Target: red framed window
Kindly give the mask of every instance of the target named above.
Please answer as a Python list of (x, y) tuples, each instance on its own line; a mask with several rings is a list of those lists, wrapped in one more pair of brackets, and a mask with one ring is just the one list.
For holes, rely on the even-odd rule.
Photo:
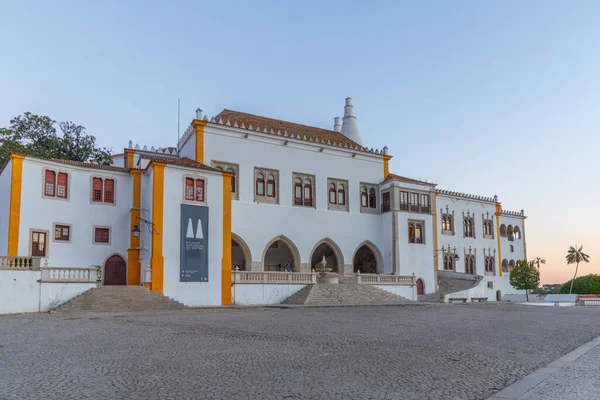
[(386, 192), (382, 194), (382, 211), (385, 212), (390, 211), (391, 207), (390, 194), (389, 192)]
[(115, 187), (113, 179), (105, 179), (104, 184), (104, 201), (105, 203), (114, 204), (115, 199), (114, 192)]
[(102, 243), (106, 244), (110, 243), (110, 229), (108, 228), (95, 228), (94, 233), (94, 242), (97, 243)]
[(103, 182), (101, 178), (93, 178), (92, 199), (93, 202), (102, 202), (103, 198)]
[(205, 196), (205, 183), (203, 179), (196, 179), (195, 184), (195, 201), (200, 202), (204, 202)]
[(265, 181), (264, 176), (262, 173), (258, 173), (260, 174), (257, 174), (256, 183), (256, 195), (259, 196), (264, 196), (265, 194)]
[(55, 195), (55, 190), (56, 176), (55, 172), (50, 170), (46, 170), (45, 172), (45, 176), (44, 195), (54, 197)]
[(336, 196), (336, 188), (334, 183), (331, 183), (329, 189), (329, 203), (333, 204), (337, 204)]
[(346, 204), (346, 200), (345, 189), (344, 185), (339, 185), (338, 188), (337, 195), (338, 193), (337, 200), (339, 205), (344, 205)]
[(303, 205), (303, 193), (302, 182), (300, 178), (296, 178), (295, 180), (294, 187), (294, 204), (297, 205)]
[(58, 173), (57, 179), (56, 192), (57, 197), (66, 199), (68, 196), (68, 174), (66, 173)]
[(313, 204), (312, 185), (310, 180), (305, 178), (304, 183), (304, 206), (312, 206)]
[(368, 196), (366, 187), (362, 187), (361, 190), (361, 207), (368, 207)]
[(270, 197), (274, 197), (276, 196), (275, 183), (275, 179), (274, 175), (270, 174), (269, 174), (267, 178), (267, 196)]
[(54, 240), (57, 241), (70, 241), (70, 226), (66, 225), (62, 225), (56, 224), (55, 227), (55, 235)]
[(194, 200), (194, 179), (190, 178), (186, 178), (185, 181), (185, 200), (192, 201)]
[(369, 191), (369, 208), (376, 208), (376, 194), (375, 189), (371, 188)]

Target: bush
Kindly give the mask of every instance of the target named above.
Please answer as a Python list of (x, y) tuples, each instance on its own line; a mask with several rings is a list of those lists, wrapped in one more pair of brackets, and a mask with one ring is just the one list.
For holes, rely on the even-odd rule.
[[(573, 294), (600, 294), (600, 275), (591, 274), (589, 275), (580, 277), (575, 279), (573, 285)], [(570, 288), (571, 280), (563, 284), (560, 291), (561, 294), (568, 294)]]

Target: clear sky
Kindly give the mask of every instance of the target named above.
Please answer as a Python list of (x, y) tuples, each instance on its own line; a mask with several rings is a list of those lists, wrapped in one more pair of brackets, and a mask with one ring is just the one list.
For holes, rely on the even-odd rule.
[(72, 120), (87, 127), (100, 143), (120, 152), (129, 140), (154, 147), (175, 145), (177, 134), (177, 98), (181, 99), (182, 126), (186, 127), (198, 106), (210, 115), (229, 108), (331, 129), (334, 117), (343, 115), (344, 97), (353, 97), (363, 142), (370, 147), (390, 147), (392, 173), (434, 181), (440, 188), (489, 196), (497, 194), (506, 210), (525, 210), (528, 255), (548, 260), (542, 271), (542, 283), (563, 282), (573, 274), (574, 267), (565, 265), (564, 257), (569, 246), (581, 243), (593, 262), (580, 268), (580, 274), (600, 273), (600, 170), (598, 166), (600, 115), (600, 1), (350, 1), (118, 1), (4, 1), (0, 2), (0, 126), (8, 126), (9, 119), (26, 111), (47, 115), (57, 120)]

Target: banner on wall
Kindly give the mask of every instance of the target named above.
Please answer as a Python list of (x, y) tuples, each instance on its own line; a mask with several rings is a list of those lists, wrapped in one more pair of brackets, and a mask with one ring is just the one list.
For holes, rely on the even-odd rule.
[(209, 233), (208, 228), (209, 208), (205, 206), (200, 206), (181, 204), (181, 230), (180, 237), (181, 249), (180, 272), (180, 282), (208, 282), (208, 245)]

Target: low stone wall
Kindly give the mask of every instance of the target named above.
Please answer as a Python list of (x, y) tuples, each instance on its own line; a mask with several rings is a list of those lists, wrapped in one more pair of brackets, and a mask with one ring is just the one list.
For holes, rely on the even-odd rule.
[(306, 286), (303, 284), (234, 284), (232, 289), (233, 303), (236, 305), (258, 305), (279, 304), (286, 299)]

